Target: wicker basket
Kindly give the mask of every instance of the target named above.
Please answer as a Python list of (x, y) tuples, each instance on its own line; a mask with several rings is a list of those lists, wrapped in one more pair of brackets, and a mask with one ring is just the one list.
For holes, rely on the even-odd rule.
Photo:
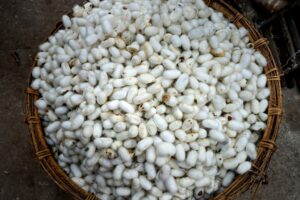
[[(268, 45), (267, 39), (263, 38), (259, 32), (249, 22), (246, 18), (229, 5), (223, 0), (206, 0), (207, 5), (222, 13), (232, 22), (239, 26), (244, 26), (249, 32), (250, 40), (255, 49), (259, 50), (268, 60), (268, 64), (263, 71), (267, 75), (268, 85), (271, 91), (269, 101), (267, 128), (266, 128), (262, 138), (259, 143), (258, 148), (258, 157), (254, 162), (253, 160), (251, 171), (241, 176), (236, 177), (233, 183), (222, 192), (211, 198), (211, 200), (220, 200), (235, 199), (242, 193), (251, 188), (254, 197), (260, 185), (267, 182), (267, 176), (265, 172), (270, 161), (272, 155), (276, 149), (275, 141), (278, 135), (280, 123), (282, 115), (282, 103), (280, 79), (280, 75)], [(60, 188), (72, 195), (74, 199), (83, 200), (97, 200), (98, 198), (94, 195), (85, 191), (75, 184), (59, 166), (54, 158), (52, 151), (46, 143), (39, 115), (34, 103), (39, 97), (39, 92), (27, 87), (26, 91), (25, 108), (26, 120), (33, 143), (35, 153), (39, 162), (50, 177)], [(62, 27), (62, 23), (60, 22), (52, 33), (54, 33)], [(30, 84), (32, 78), (30, 78), (29, 83)], [(35, 67), (36, 61), (33, 64)]]

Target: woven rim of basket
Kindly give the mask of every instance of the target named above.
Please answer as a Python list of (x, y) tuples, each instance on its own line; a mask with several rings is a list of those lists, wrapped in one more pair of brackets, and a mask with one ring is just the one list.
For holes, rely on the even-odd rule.
[[(258, 158), (252, 162), (252, 167), (250, 171), (243, 175), (237, 176), (233, 182), (225, 190), (211, 198), (211, 200), (219, 200), (234, 199), (247, 190), (251, 189), (254, 197), (260, 185), (267, 182), (267, 176), (265, 172), (270, 161), (272, 155), (276, 149), (275, 141), (278, 135), (280, 123), (282, 115), (282, 101), (280, 79), (280, 75), (275, 62), (268, 45), (268, 40), (262, 37), (255, 27), (241, 14), (223, 0), (205, 0), (206, 4), (216, 10), (223, 13), (228, 19), (239, 27), (244, 26), (249, 32), (250, 41), (255, 49), (260, 51), (267, 59), (268, 63), (263, 72), (266, 74), (270, 91), (267, 126), (261, 139), (258, 145)], [(73, 198), (80, 200), (98, 200), (98, 198), (93, 194), (87, 192), (74, 183), (68, 176), (59, 166), (54, 157), (51, 149), (47, 144), (44, 135), (39, 115), (34, 103), (39, 97), (39, 92), (28, 87), (25, 91), (26, 95), (25, 100), (25, 108), (26, 122), (28, 125), (34, 148), (35, 153), (37, 158), (44, 170), (49, 176), (59, 187), (73, 196)], [(51, 33), (52, 34), (62, 28), (62, 24), (60, 21)], [(32, 67), (36, 66), (36, 60), (35, 60)], [(29, 84), (31, 83), (32, 77), (30, 77)]]

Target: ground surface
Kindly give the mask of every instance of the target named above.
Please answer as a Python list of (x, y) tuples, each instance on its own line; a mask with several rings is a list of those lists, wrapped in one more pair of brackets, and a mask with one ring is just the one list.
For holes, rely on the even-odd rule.
[[(0, 70), (0, 173), (0, 200), (67, 200), (71, 198), (60, 190), (47, 176), (43, 171), (34, 157), (27, 128), (24, 122), (23, 109), (24, 90), (27, 84), (31, 62), (38, 46), (51, 31), (62, 14), (70, 11), (73, 4), (83, 2), (79, 0), (0, 0), (0, 11), (1, 15), (0, 26)], [(300, 160), (300, 125), (299, 121), (300, 117), (300, 94), (294, 91), (284, 89), (284, 112), (285, 116), (282, 124), (281, 133), (278, 139), (279, 151), (277, 151), (272, 160), (271, 165), (268, 171), (269, 177), (269, 184), (262, 187), (259, 192), (257, 199), (270, 200), (300, 200), (300, 172), (299, 168)], [(250, 199), (247, 194), (238, 199)]]

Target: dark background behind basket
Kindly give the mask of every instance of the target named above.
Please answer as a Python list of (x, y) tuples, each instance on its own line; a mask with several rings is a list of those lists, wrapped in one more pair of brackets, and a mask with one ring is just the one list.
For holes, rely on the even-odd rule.
[[(66, 200), (71, 198), (65, 194), (49, 179), (35, 160), (27, 129), (24, 123), (23, 106), (24, 90), (26, 86), (33, 57), (37, 50), (38, 44), (42, 42), (49, 33), (63, 14), (69, 12), (75, 3), (83, 3), (79, 0), (12, 0), (8, 1), (0, 0), (0, 14), (1, 18), (0, 45), (0, 119), (0, 200)], [(258, 193), (257, 199), (270, 200), (300, 200), (300, 172), (299, 168), (300, 158), (300, 120), (300, 96), (295, 89), (283, 88), (283, 102), (284, 116), (278, 140), (278, 151), (274, 154), (268, 171), (269, 179), (269, 184), (262, 187)], [(295, 42), (286, 43), (286, 33), (280, 33), (282, 24), (289, 22), (287, 26), (290, 34), (295, 35), (295, 28), (291, 27), (289, 18), (296, 7), (286, 7), (272, 14), (268, 13), (264, 10), (258, 10), (258, 5), (245, 0), (231, 0), (245, 15), (259, 26), (264, 25), (264, 35), (270, 37), (268, 30), (275, 27), (279, 33), (275, 34), (275, 46), (279, 40), (279, 48), (273, 46), (272, 50), (279, 50), (287, 55), (276, 54), (280, 61), (279, 65), (286, 68), (295, 67), (291, 70), (282, 70), (289, 76), (285, 79), (293, 83), (284, 82), (290, 87), (296, 84), (297, 76), (297, 66), (289, 64), (284, 66), (285, 62), (292, 58), (297, 62), (296, 56), (292, 57), (295, 49), (291, 49), (291, 44), (295, 46)], [(249, 199), (249, 195), (245, 194), (238, 199)], [(253, 13), (253, 10), (265, 14)]]

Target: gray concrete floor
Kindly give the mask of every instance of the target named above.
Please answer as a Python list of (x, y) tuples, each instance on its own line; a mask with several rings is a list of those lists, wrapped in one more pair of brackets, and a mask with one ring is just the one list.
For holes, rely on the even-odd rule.
[[(47, 176), (42, 170), (34, 156), (28, 131), (24, 121), (23, 109), (24, 89), (26, 88), (33, 56), (37, 51), (38, 44), (41, 43), (54, 27), (62, 14), (69, 12), (74, 4), (82, 2), (82, 0), (9, 0), (0, 0), (0, 68), (0, 172), (0, 200), (64, 200), (71, 199), (70, 196), (61, 191)], [(269, 177), (269, 184), (265, 185), (261, 188), (257, 199), (270, 200), (300, 200), (300, 172), (299, 168), (300, 162), (300, 126), (299, 122), (300, 112), (300, 94), (293, 90), (289, 90), (283, 89), (284, 105), (284, 119), (282, 123), (281, 133), (278, 139), (278, 143), (279, 147), (272, 160), (268, 171)], [(249, 194), (246, 194), (238, 199), (249, 199)]]

